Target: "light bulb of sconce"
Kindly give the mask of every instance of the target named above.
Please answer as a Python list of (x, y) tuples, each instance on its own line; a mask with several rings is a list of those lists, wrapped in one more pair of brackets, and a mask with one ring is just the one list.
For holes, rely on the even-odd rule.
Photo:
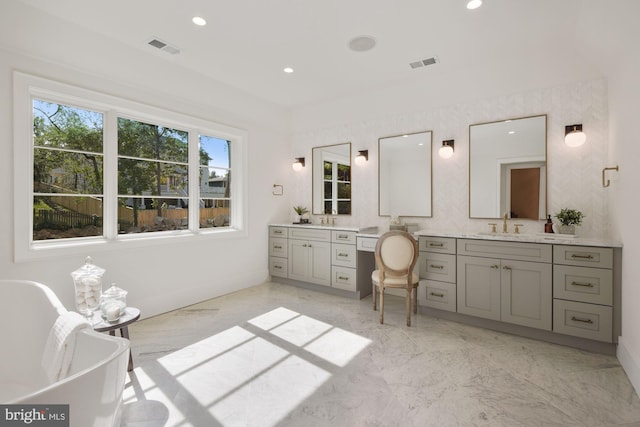
[(454, 152), (453, 148), (451, 146), (445, 145), (446, 146), (442, 146), (439, 150), (439, 156), (444, 159), (448, 159), (452, 157)]
[(578, 147), (582, 145), (586, 142), (586, 134), (582, 130), (577, 128), (577, 126), (573, 126), (573, 130), (569, 131), (565, 136), (565, 144), (570, 147)]

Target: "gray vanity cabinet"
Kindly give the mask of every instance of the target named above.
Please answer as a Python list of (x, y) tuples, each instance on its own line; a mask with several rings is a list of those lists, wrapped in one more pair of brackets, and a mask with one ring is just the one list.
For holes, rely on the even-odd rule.
[(288, 272), (288, 247), (287, 230), (283, 227), (269, 227), (269, 271), (272, 276), (287, 278)]
[(552, 327), (552, 250), (550, 245), (527, 243), (458, 239), (457, 276), (457, 304), (459, 313), (550, 331)]
[(288, 278), (305, 282), (313, 283), (327, 286), (331, 286), (331, 253), (330, 232), (327, 230), (305, 229), (291, 228), (288, 231)]
[(428, 307), (454, 312), (456, 311), (456, 238), (421, 236), (419, 240), (419, 252), (418, 269), (420, 278), (419, 293), (419, 303)]

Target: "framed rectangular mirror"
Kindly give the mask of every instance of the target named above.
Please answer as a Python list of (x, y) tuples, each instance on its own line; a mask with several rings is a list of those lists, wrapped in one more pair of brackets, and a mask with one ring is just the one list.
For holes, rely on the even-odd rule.
[(352, 207), (351, 182), (351, 143), (344, 143), (327, 146), (315, 147), (312, 151), (312, 214), (345, 215), (350, 215)]
[(547, 182), (546, 161), (547, 127), (547, 115), (531, 116), (487, 123), (469, 125), (469, 218), (502, 218), (505, 213), (511, 218), (517, 218), (538, 220), (546, 217)]
[(379, 173), (378, 198), (379, 216), (385, 216), (432, 217), (432, 131), (424, 131), (424, 132), (379, 138)]

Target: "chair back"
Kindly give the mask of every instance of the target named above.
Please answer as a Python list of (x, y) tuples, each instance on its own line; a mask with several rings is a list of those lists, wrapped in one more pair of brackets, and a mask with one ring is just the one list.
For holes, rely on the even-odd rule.
[(411, 274), (417, 261), (418, 246), (417, 242), (410, 233), (403, 231), (389, 231), (381, 236), (376, 244), (375, 253), (375, 259), (378, 264), (378, 268), (384, 275), (393, 276), (403, 276)]

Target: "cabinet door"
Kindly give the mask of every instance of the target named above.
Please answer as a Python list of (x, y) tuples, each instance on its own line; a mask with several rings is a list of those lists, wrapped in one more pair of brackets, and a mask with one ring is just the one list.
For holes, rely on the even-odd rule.
[(502, 260), (501, 267), (501, 321), (550, 331), (552, 327), (552, 264), (506, 260)]
[(310, 257), (308, 274), (306, 280), (309, 282), (329, 286), (331, 285), (331, 244), (327, 242), (309, 241), (307, 249)]
[(308, 247), (309, 242), (302, 240), (289, 239), (288, 244), (288, 252), (289, 256), (288, 265), (288, 277), (295, 280), (306, 281), (308, 274), (310, 261)]
[(458, 256), (457, 261), (457, 275), (458, 279), (457, 290), (457, 311), (464, 314), (496, 320), (500, 320), (500, 293), (501, 289), (500, 282), (500, 259), (486, 258), (463, 256)]

